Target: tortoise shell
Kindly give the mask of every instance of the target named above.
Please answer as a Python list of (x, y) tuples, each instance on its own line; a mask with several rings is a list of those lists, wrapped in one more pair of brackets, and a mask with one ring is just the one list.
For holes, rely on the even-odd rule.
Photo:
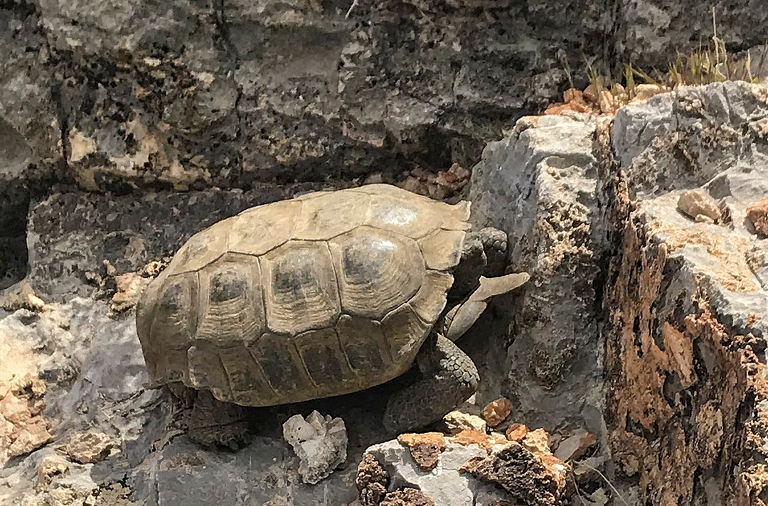
[(158, 383), (182, 382), (192, 388), (208, 390), (219, 400), (250, 406), (266, 406), (350, 393), (385, 382), (406, 371), (444, 308), (453, 277), (450, 272), (460, 259), (465, 234), (469, 227), (469, 202), (449, 205), (389, 185), (375, 184), (352, 189), (312, 193), (293, 199), (251, 208), (195, 234), (179, 249), (166, 270), (148, 286), (137, 307), (137, 330), (151, 378)]

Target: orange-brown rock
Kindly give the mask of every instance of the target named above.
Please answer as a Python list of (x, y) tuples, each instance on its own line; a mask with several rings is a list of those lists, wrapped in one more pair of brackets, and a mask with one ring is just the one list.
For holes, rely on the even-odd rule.
[(355, 483), (362, 506), (375, 506), (379, 505), (387, 493), (387, 489), (390, 481), (389, 475), (377, 460), (371, 454), (365, 454), (357, 469), (357, 473), (355, 479)]
[(4, 395), (0, 400), (0, 463), (4, 463), (8, 459), (28, 453), (51, 441), (53, 437), (49, 431), (50, 421), (42, 414), (44, 407), (43, 396), (46, 390), (45, 383), (29, 374), (22, 378), (11, 380), (8, 384), (0, 383), (5, 390)]
[(449, 441), (465, 446), (475, 444), (489, 451), (493, 445), (499, 442), (493, 437), (481, 432), (472, 430), (464, 430), (459, 433), (451, 437)]
[(544, 114), (549, 115), (558, 115), (562, 114), (566, 112), (585, 113), (591, 112), (591, 108), (584, 104), (576, 102), (570, 102), (563, 104), (551, 104), (546, 107)]
[(747, 207), (747, 216), (759, 237), (768, 237), (768, 198), (767, 198), (752, 204)]
[(467, 472), (479, 479), (499, 485), (514, 497), (527, 505), (545, 506), (558, 504), (569, 493), (568, 480), (569, 467), (551, 454), (540, 455), (515, 442), (511, 442), (499, 450), (484, 458), (480, 457), (472, 459), (462, 467), (462, 472)]
[(519, 442), (525, 437), (528, 432), (528, 428), (523, 424), (516, 423), (509, 426), (506, 431), (506, 435), (507, 439), (511, 441), (515, 441)]
[(563, 101), (566, 103), (574, 103), (582, 104), (586, 105), (582, 91), (576, 88), (570, 88), (563, 93)]
[(118, 441), (106, 434), (99, 432), (78, 432), (70, 435), (68, 442), (57, 450), (68, 457), (73, 461), (82, 464), (86, 464), (98, 462), (104, 460), (114, 453), (120, 450)]
[(524, 447), (529, 450), (538, 453), (550, 453), (549, 440), (549, 435), (544, 429), (540, 428), (526, 434), (521, 442)]
[(379, 506), (435, 506), (435, 501), (430, 497), (419, 490), (412, 488), (403, 488), (387, 493), (383, 500)]
[(487, 404), (482, 410), (481, 415), (489, 427), (495, 427), (505, 420), (510, 413), (513, 407), (511, 401), (505, 397), (501, 397)]
[(446, 442), (443, 434), (438, 432), (430, 432), (420, 434), (412, 433), (399, 435), (397, 439), (400, 444), (408, 447), (411, 455), (414, 460), (421, 469), (426, 471), (434, 469), (438, 465), (440, 454), (446, 449)]

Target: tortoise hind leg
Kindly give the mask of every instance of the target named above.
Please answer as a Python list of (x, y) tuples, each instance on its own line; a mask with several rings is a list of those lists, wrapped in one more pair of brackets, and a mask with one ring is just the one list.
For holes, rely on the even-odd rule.
[(188, 438), (206, 447), (218, 446), (236, 450), (246, 445), (249, 439), (246, 415), (246, 408), (235, 404), (223, 402), (215, 399), (209, 391), (197, 391), (192, 410), (187, 420), (188, 432)]
[(474, 393), (479, 382), (479, 375), (476, 367), (470, 358), (452, 342), (439, 334), (433, 333), (421, 348), (417, 357), (417, 363), (423, 376), (421, 380), (390, 396), (384, 415), (384, 425), (387, 430), (396, 433), (412, 430), (440, 420), (445, 414), (454, 409)]

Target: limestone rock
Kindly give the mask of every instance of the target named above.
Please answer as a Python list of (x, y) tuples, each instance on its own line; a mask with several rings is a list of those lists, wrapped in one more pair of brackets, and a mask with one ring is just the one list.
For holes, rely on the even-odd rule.
[(596, 436), (584, 430), (580, 430), (560, 442), (554, 455), (564, 462), (572, 460), (578, 459), (584, 455), (588, 449), (594, 445), (597, 441)]
[(136, 273), (132, 272), (115, 276), (115, 293), (111, 298), (110, 307), (113, 312), (123, 312), (135, 306), (145, 287), (151, 280)]
[(464, 430), (473, 430), (481, 432), (486, 432), (487, 424), (485, 420), (479, 416), (461, 411), (454, 410), (450, 412), (443, 417), (443, 422), (446, 427), (446, 432), (449, 434), (455, 434)]
[[(760, 241), (752, 231), (747, 208), (768, 195), (768, 165), (764, 156), (752, 147), (764, 143), (763, 118), (768, 112), (768, 96), (764, 87), (728, 81), (699, 87), (683, 87), (645, 102), (631, 104), (617, 112), (612, 128), (612, 151), (616, 157), (604, 166), (611, 172), (627, 176), (608, 185), (613, 197), (611, 219), (616, 225), (617, 248), (608, 268), (604, 307), (608, 314), (605, 375), (614, 378), (606, 398), (606, 411), (623, 414), (607, 425), (611, 454), (620, 471), (647, 485), (636, 500), (640, 503), (650, 500), (668, 502), (735, 504), (754, 500), (762, 486), (745, 485), (744, 490), (733, 490), (729, 479), (696, 480), (701, 467), (739, 469), (739, 480), (746, 484), (761, 473), (745, 463), (758, 457), (749, 450), (739, 456), (716, 450), (733, 447), (745, 438), (761, 442), (768, 434), (768, 426), (764, 422), (766, 402), (762, 378), (764, 373), (763, 338), (768, 331), (768, 293), (761, 274)], [(696, 190), (719, 200), (728, 217), (721, 226), (694, 222), (677, 212), (680, 190)], [(667, 429), (653, 436), (646, 431), (660, 423)], [(745, 417), (756, 421), (741, 429), (739, 421)], [(699, 369), (703, 356), (707, 366)]]
[(747, 208), (747, 216), (758, 235), (764, 238), (768, 238), (768, 198), (751, 204)]
[(473, 168), (471, 192), (473, 228), (496, 227), (508, 233), (509, 261), (513, 268), (531, 273), (528, 289), (516, 294), (497, 308), (497, 312), (514, 332), (514, 338), (491, 340), (478, 361), (489, 365), (480, 373), (493, 399), (501, 395), (513, 402), (516, 421), (554, 427), (567, 420), (599, 430), (602, 375), (599, 368), (582, 364), (599, 364), (603, 350), (598, 331), (599, 312), (595, 304), (594, 280), (604, 265), (601, 259), (607, 248), (600, 235), (602, 225), (597, 197), (599, 154), (596, 149), (599, 122), (593, 117), (552, 115), (521, 118), (504, 140), (488, 144), (479, 163)]
[[(410, 448), (394, 440), (372, 446), (366, 450), (363, 459), (364, 465), (358, 471), (358, 489), (361, 480), (368, 484), (363, 490), (367, 495), (361, 494), (361, 500), (365, 506), (376, 502), (365, 502), (365, 498), (377, 497), (382, 498), (382, 491), (392, 492), (404, 488), (416, 488), (433, 500), (436, 505), (447, 506), (474, 504), (481, 506), (489, 506), (496, 501), (505, 499), (505, 494), (491, 485), (476, 480), (469, 475), (460, 473), (460, 468), (473, 457), (487, 456), (491, 448), (499, 448), (503, 445), (494, 445), (495, 440), (484, 434), (476, 433), (476, 437), (471, 440), (457, 436), (445, 438), (445, 449), (441, 452), (436, 466), (430, 470), (424, 470), (411, 456)], [(375, 481), (367, 477), (372, 475), (379, 476)]]
[(461, 469), (482, 480), (498, 484), (517, 499), (528, 505), (556, 505), (568, 495), (567, 480), (569, 469), (567, 465), (549, 453), (539, 453), (527, 449), (514, 441), (486, 457), (472, 459)]
[(525, 448), (533, 452), (544, 454), (545, 453), (550, 453), (549, 434), (543, 429), (540, 428), (526, 433), (521, 442), (521, 445)]
[[(43, 415), (44, 404), (43, 397), (46, 390), (45, 383), (27, 373), (22, 377), (0, 378), (0, 386), (3, 390), (3, 395), (0, 399), (0, 452), (0, 462), (4, 463), (11, 458), (26, 454), (44, 445), (53, 439), (52, 434), (48, 431), (52, 422)], [(11, 349), (11, 353), (5, 355), (6, 359), (12, 358), (17, 350)], [(9, 364), (2, 369), (11, 366), (25, 366), (20, 364)], [(0, 345), (10, 345), (7, 341)], [(13, 344), (21, 347), (19, 342)]]
[(722, 213), (716, 201), (705, 192), (698, 190), (684, 190), (680, 195), (677, 205), (677, 209), (691, 218), (699, 221), (699, 216), (703, 216), (711, 220), (716, 223), (721, 221)]
[(82, 464), (89, 464), (101, 461), (107, 458), (114, 453), (119, 452), (119, 443), (112, 437), (104, 433), (91, 431), (91, 432), (72, 433), (69, 437), (69, 441), (63, 446), (59, 448), (59, 452), (66, 456), (73, 461)]
[(464, 430), (450, 437), (451, 443), (467, 446), (472, 445), (477, 445), (489, 451), (495, 446), (500, 444), (504, 444), (508, 441), (503, 435), (497, 434), (487, 434), (483, 432), (472, 430)]
[(433, 433), (409, 434), (403, 434), (397, 437), (397, 441), (408, 447), (412, 458), (422, 470), (428, 471), (437, 467), (440, 455), (446, 449), (446, 444), (445, 439), (442, 433), (431, 432)]
[(36, 485), (39, 487), (43, 487), (49, 484), (54, 477), (62, 475), (68, 472), (70, 468), (68, 462), (61, 457), (55, 456), (50, 456), (42, 459), (37, 469), (37, 481)]
[(375, 457), (370, 453), (366, 453), (358, 466), (355, 480), (355, 484), (358, 490), (360, 501), (363, 506), (378, 506), (387, 493), (389, 482), (389, 476)]
[(295, 415), (289, 418), (283, 425), (283, 435), (286, 441), (290, 444), (300, 461), (299, 468), (299, 473), (305, 483), (314, 484), (330, 475), (347, 457), (347, 437), (346, 428), (342, 419), (328, 415), (324, 416), (314, 410), (305, 420), (301, 415)]
[(487, 404), (482, 410), (481, 415), (490, 427), (496, 427), (507, 418), (511, 412), (513, 407), (511, 401), (504, 397), (501, 397)]
[(529, 433), (528, 428), (523, 424), (516, 423), (510, 425), (507, 429), (505, 433), (507, 439), (511, 441), (515, 441), (517, 442), (522, 441), (524, 437)]
[(380, 505), (381, 506), (435, 506), (435, 501), (423, 492), (413, 488), (403, 488), (387, 493)]

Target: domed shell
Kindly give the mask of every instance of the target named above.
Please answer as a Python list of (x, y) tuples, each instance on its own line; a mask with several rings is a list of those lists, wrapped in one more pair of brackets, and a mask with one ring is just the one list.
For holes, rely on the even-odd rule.
[(459, 261), (469, 216), (469, 203), (446, 204), (388, 185), (371, 185), (332, 192), (315, 192), (293, 199), (255, 207), (215, 224), (191, 237), (177, 252), (167, 269), (147, 287), (137, 309), (137, 329), (150, 375), (157, 383), (180, 382), (193, 388), (210, 390), (219, 400), (252, 406), (268, 406), (348, 393), (383, 383), (407, 371), (446, 303), (446, 294), (454, 281), (450, 271)]

